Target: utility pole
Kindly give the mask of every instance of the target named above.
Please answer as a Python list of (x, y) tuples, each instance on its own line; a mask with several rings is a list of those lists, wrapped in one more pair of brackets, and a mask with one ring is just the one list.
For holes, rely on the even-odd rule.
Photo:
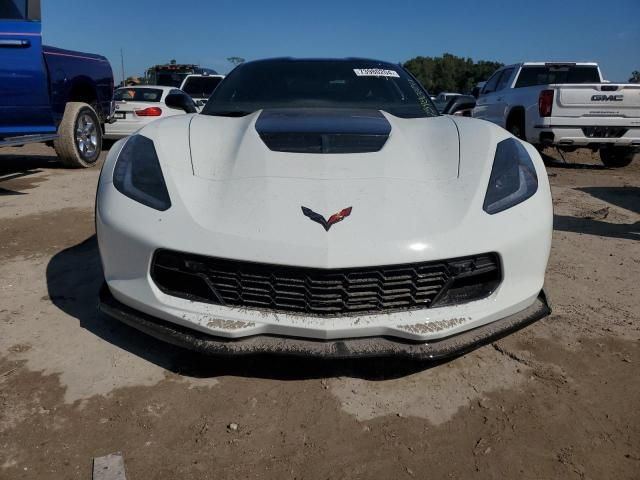
[(124, 62), (123, 49), (121, 47), (121, 60), (122, 78), (122, 84), (124, 87), (125, 83), (125, 79)]

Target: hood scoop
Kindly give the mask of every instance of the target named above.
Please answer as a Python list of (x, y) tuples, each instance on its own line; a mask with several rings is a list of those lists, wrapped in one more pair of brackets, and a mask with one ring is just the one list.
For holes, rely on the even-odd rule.
[(385, 145), (391, 131), (391, 125), (380, 111), (360, 109), (317, 109), (297, 108), (293, 109), (271, 109), (262, 111), (255, 124), (256, 131), (267, 147), (272, 151), (298, 153), (335, 154), (377, 152)]

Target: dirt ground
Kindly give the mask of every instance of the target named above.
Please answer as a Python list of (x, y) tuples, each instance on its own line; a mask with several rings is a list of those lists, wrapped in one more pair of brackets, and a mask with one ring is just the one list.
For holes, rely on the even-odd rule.
[(605, 170), (588, 151), (567, 155), (569, 164), (555, 161), (548, 167), (555, 203), (555, 233), (546, 283), (555, 309), (551, 316), (501, 340), (459, 358), (437, 365), (389, 360), (325, 362), (277, 358), (217, 359), (202, 357), (159, 342), (96, 312), (101, 273), (94, 234), (93, 207), (98, 170), (65, 170), (58, 167), (49, 147), (37, 146), (0, 152), (0, 479), (89, 479), (93, 457), (123, 452), (128, 479), (284, 479), (407, 478), (640, 479), (640, 158), (624, 170)]

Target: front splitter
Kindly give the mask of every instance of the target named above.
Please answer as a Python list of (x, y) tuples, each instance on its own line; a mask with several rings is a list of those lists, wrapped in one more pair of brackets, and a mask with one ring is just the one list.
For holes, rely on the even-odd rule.
[(392, 337), (369, 337), (332, 340), (322, 340), (266, 335), (258, 335), (234, 339), (221, 338), (161, 320), (127, 306), (115, 299), (109, 290), (105, 283), (100, 292), (100, 311), (158, 339), (171, 344), (206, 354), (217, 355), (246, 355), (267, 354), (326, 358), (383, 357), (387, 356), (420, 360), (435, 360), (460, 355), (505, 336), (530, 324), (550, 314), (551, 310), (544, 291), (540, 293), (532, 305), (520, 312), (482, 326), (448, 337), (430, 342), (414, 342)]

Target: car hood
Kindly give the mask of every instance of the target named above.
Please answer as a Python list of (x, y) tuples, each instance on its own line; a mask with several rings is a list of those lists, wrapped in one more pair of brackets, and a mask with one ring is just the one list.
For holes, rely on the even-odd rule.
[[(452, 249), (458, 255), (475, 254), (491, 248), (480, 240), (467, 241), (485, 228), (482, 205), (497, 141), (509, 133), (486, 122), (470, 119), (455, 119), (443, 116), (423, 119), (402, 119), (383, 114), (391, 127), (388, 140), (378, 152), (347, 154), (306, 154), (271, 151), (255, 129), (260, 112), (241, 118), (212, 117), (197, 115), (155, 122), (140, 132), (154, 139), (173, 205), (166, 213), (190, 220), (193, 228), (183, 247), (188, 251), (198, 243), (198, 253), (263, 262), (329, 268), (374, 264), (389, 264), (442, 258)], [(310, 216), (306, 208), (327, 219), (349, 207), (350, 215), (327, 230)]]
[(191, 154), (194, 175), (211, 180), (222, 180), (263, 177), (327, 179), (370, 178), (388, 178), (429, 181), (455, 178), (458, 173), (459, 152), (457, 131), (454, 123), (448, 117), (439, 117), (419, 119), (401, 119), (385, 113), (379, 114), (381, 119), (391, 127), (387, 141), (379, 151), (359, 153), (312, 153), (272, 151), (260, 136), (264, 129), (271, 131), (278, 129), (280, 134), (309, 132), (314, 129), (316, 134), (346, 133), (365, 136), (369, 133), (380, 133), (380, 125), (373, 122), (362, 127), (362, 118), (351, 115), (327, 114), (322, 117), (315, 115), (289, 117), (276, 123), (269, 111), (259, 111), (245, 117), (233, 118), (200, 115), (194, 118), (190, 126)]

